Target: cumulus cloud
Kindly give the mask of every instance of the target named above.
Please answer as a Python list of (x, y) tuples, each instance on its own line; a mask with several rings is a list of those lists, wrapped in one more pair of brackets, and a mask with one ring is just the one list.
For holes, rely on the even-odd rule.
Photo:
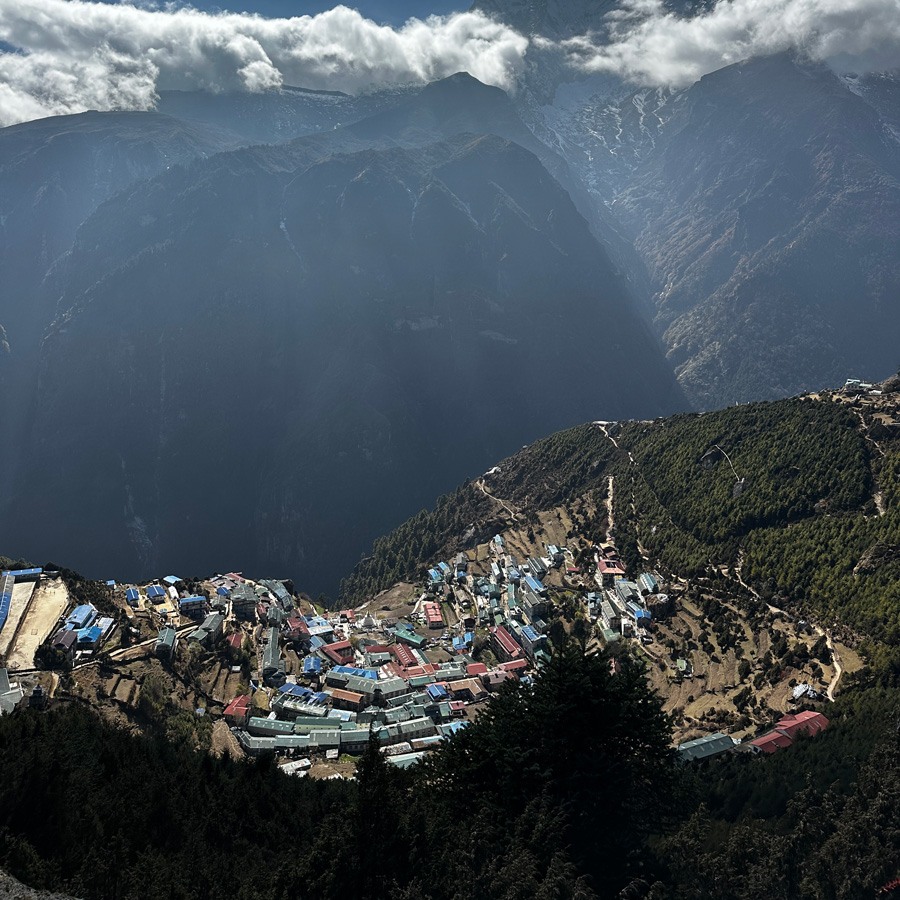
[(684, 86), (713, 71), (740, 60), (795, 49), (817, 60), (826, 61), (843, 70), (882, 71), (900, 67), (900, 2), (896, 0), (721, 0), (709, 10), (692, 18), (683, 18), (665, 9), (662, 0), (628, 0), (606, 17), (607, 33), (577, 37), (563, 43), (576, 65), (587, 72), (613, 72), (631, 81), (649, 85)]
[(509, 89), (523, 66), (529, 39), (476, 11), (410, 21), (400, 28), (378, 25), (343, 5), (317, 15), (283, 19), (267, 19), (251, 14), (209, 14), (189, 8), (150, 8), (76, 0), (0, 0), (0, 39), (18, 50), (0, 54), (0, 125), (89, 109), (147, 109), (153, 107), (159, 89), (191, 89), (263, 91), (286, 84), (353, 92), (390, 84), (426, 82), (464, 70), (485, 82)]

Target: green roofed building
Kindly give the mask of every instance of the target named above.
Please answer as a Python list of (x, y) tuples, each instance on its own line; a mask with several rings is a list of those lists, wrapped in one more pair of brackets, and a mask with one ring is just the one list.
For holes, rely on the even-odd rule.
[(680, 744), (677, 749), (680, 760), (685, 761), (704, 759), (730, 751), (735, 746), (735, 742), (730, 736), (719, 733), (715, 733)]
[(416, 649), (423, 649), (427, 644), (427, 638), (413, 631), (398, 628), (395, 632), (395, 637), (397, 641), (409, 645)]

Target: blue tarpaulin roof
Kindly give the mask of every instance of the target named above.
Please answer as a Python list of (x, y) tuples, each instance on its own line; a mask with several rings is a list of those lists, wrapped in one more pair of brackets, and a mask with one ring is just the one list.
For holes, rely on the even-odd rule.
[(162, 580), (166, 583), (173, 586), (179, 583), (183, 580), (177, 576), (173, 575), (167, 575)]
[(223, 586), (222, 586), (217, 589), (217, 593), (219, 596), (228, 597), (230, 596), (230, 591)]

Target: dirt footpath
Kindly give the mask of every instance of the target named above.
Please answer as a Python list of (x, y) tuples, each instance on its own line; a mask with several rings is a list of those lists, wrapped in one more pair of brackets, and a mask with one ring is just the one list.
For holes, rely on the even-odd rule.
[(34, 655), (39, 646), (51, 633), (70, 602), (67, 588), (61, 578), (41, 581), (35, 592), (20, 629), (14, 646), (8, 654), (9, 668), (13, 670), (33, 668), (34, 663)]

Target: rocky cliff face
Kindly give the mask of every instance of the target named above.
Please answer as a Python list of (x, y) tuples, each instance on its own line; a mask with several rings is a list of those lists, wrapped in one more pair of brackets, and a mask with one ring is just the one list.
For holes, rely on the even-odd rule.
[(557, 86), (552, 104), (525, 109), (536, 135), (558, 149), (597, 205), (605, 207), (611, 226), (636, 253), (616, 256), (640, 294), (648, 298), (647, 310), (688, 395), (697, 406), (709, 408), (738, 401), (785, 396), (861, 373), (878, 378), (895, 369), (900, 308), (896, 302), (900, 269), (900, 141), (900, 81), (889, 76), (841, 78), (825, 66), (784, 55), (742, 63), (709, 75), (687, 90), (627, 89), (611, 80), (594, 79)]
[(896, 368), (896, 348), (900, 332), (900, 144), (880, 112), (826, 68), (783, 56), (734, 66), (704, 78), (686, 93), (653, 150), (629, 177), (613, 208), (630, 229), (655, 287), (656, 322), (683, 385), (698, 404), (706, 406), (793, 393), (820, 384), (834, 384), (859, 371), (880, 377)]

